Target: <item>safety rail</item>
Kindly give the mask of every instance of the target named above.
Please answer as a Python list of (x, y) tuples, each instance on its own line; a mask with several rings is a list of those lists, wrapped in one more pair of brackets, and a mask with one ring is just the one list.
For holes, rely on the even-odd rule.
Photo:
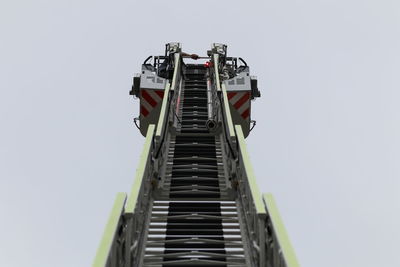
[(180, 81), (179, 76), (181, 72), (181, 67), (180, 69), (181, 63), (181, 57), (180, 53), (175, 53), (174, 56), (174, 71), (172, 80), (171, 85), (171, 90), (175, 90), (179, 84), (177, 83)]
[(123, 254), (124, 247), (125, 243), (125, 237), (124, 232), (127, 230), (124, 226), (124, 220), (122, 216), (121, 216), (124, 212), (124, 208), (127, 197), (125, 193), (118, 193), (117, 195), (102, 238), (96, 254), (96, 256), (92, 266), (95, 267), (102, 267), (106, 266), (111, 267), (120, 266), (119, 264), (124, 261)]
[(249, 157), (241, 125), (235, 125), (236, 134), (238, 146), (238, 155), (236, 169), (236, 175), (238, 198), (240, 205), (239, 205), (243, 220), (242, 231), (247, 232), (248, 242), (248, 251), (253, 255), (249, 255), (253, 260), (254, 266), (266, 267), (265, 260), (265, 237), (264, 233), (265, 226), (266, 210), (262, 200), (262, 196), (258, 189), (255, 177)]
[[(181, 81), (181, 57), (179, 52), (174, 55), (174, 71), (171, 83), (167, 83), (165, 89), (160, 113), (155, 135), (155, 149), (154, 160), (156, 178), (155, 182), (157, 185), (157, 189), (162, 189), (163, 187), (165, 175), (164, 174), (166, 169), (168, 157), (168, 152), (170, 136), (169, 127), (171, 121), (175, 121), (177, 117), (175, 107), (178, 100), (179, 94), (178, 90), (180, 89)], [(155, 191), (156, 194), (159, 191)], [(176, 122), (175, 125), (176, 128)]]
[(241, 205), (239, 205), (244, 221), (245, 229), (241, 229), (247, 233), (249, 243), (247, 244), (255, 265), (262, 267), (272, 266), (277, 267), (299, 267), (294, 251), (291, 245), (274, 200), (271, 194), (266, 194), (262, 195), (257, 187), (256, 180), (247, 149), (242, 129), (240, 125), (235, 125), (236, 135), (238, 143), (238, 156), (236, 173), (238, 197)]
[[(159, 118), (157, 125), (155, 137), (156, 142), (156, 146), (158, 149), (161, 144), (165, 139), (165, 132), (168, 126), (168, 123), (166, 123), (170, 118), (171, 108), (173, 108), (176, 101), (177, 101), (176, 97), (177, 93), (174, 93), (180, 84), (181, 70), (181, 60), (180, 53), (176, 53), (174, 59), (174, 70), (172, 79), (171, 83), (167, 83), (165, 87), (163, 99), (161, 108)], [(172, 113), (174, 112), (172, 109)], [(160, 155), (156, 155), (157, 157)]]
[(166, 87), (165, 87), (163, 99), (161, 109), (154, 139), (155, 145), (155, 152), (154, 157), (157, 162), (156, 165), (158, 169), (162, 168), (163, 162), (163, 158), (166, 152), (166, 143), (168, 132), (168, 123), (166, 123), (169, 119), (171, 100), (173, 92), (171, 92), (170, 87), (170, 83), (167, 83)]
[(221, 123), (222, 128), (221, 130), (225, 133), (221, 136), (225, 139), (221, 142), (223, 147), (222, 151), (223, 155), (224, 167), (225, 173), (228, 173), (227, 178), (231, 180), (226, 181), (228, 188), (232, 189), (232, 181), (231, 177), (236, 176), (236, 161), (233, 159), (237, 159), (236, 139), (236, 134), (235, 134), (228, 100), (227, 95), (226, 89), (224, 84), (222, 84), (222, 89), (218, 96), (220, 109), (218, 113), (219, 115), (219, 120)]
[(275, 201), (272, 194), (268, 193), (263, 195), (263, 199), (267, 213), (267, 217), (266, 217), (264, 233), (266, 237), (265, 239), (266, 243), (266, 251), (265, 255), (268, 266), (281, 267), (300, 267), (295, 254), (294, 250), (292, 246), (285, 228), (277, 208)]
[(217, 54), (213, 54), (213, 56), (212, 60), (213, 64), (212, 63), (214, 74), (216, 87), (217, 89), (217, 91), (221, 91), (221, 86), (219, 74), (219, 55)]
[(151, 152), (154, 147), (154, 137), (155, 125), (151, 124), (148, 128), (146, 138), (137, 170), (133, 186), (128, 199), (126, 201), (126, 195), (122, 193), (118, 194), (101, 242), (92, 267), (140, 266), (139, 262), (143, 247), (143, 245), (146, 241), (146, 236), (145, 232), (150, 208), (151, 193), (153, 185), (152, 181), (154, 178), (155, 169)]
[(156, 173), (152, 152), (154, 149), (154, 136), (155, 126), (154, 124), (150, 124), (147, 131), (146, 138), (137, 170), (135, 180), (127, 202), (125, 214), (127, 218), (127, 240), (126, 253), (127, 257), (126, 262), (126, 266), (140, 266), (140, 261), (146, 239), (146, 226), (149, 219), (149, 212), (151, 209), (151, 202), (153, 185), (157, 178), (154, 174)]
[[(224, 148), (225, 156), (225, 162), (224, 166), (227, 171), (234, 169), (231, 165), (232, 164), (229, 158), (236, 158), (237, 156), (235, 151), (236, 143), (236, 135), (234, 130), (233, 121), (231, 115), (228, 97), (227, 96), (227, 92), (226, 87), (224, 83), (220, 84), (219, 79), (218, 66), (210, 73), (214, 78), (214, 85), (217, 89), (218, 98), (219, 102), (216, 103), (219, 109), (217, 113), (218, 117), (217, 121), (221, 122), (222, 126), (222, 131), (224, 132), (225, 142), (223, 142), (225, 149)], [(218, 65), (218, 55), (214, 53), (214, 62)]]
[[(171, 97), (174, 90), (179, 86), (180, 74), (180, 53), (175, 54), (173, 79), (171, 84), (167, 83), (164, 94), (159, 120), (157, 124), (157, 130), (154, 124), (149, 125), (139, 164), (136, 173), (134, 182), (128, 199), (124, 193), (118, 194), (101, 242), (92, 267), (138, 266), (142, 265), (140, 261), (146, 239), (146, 234), (145, 232), (149, 214), (153, 189), (158, 182), (158, 175), (165, 164), (167, 158), (165, 149), (170, 145), (165, 141), (165, 137), (168, 133), (168, 123), (171, 106)], [(158, 151), (161, 153), (157, 156), (160, 160), (155, 159), (153, 153)]]
[(227, 135), (229, 136), (230, 140), (235, 140), (235, 134), (234, 130), (233, 123), (230, 111), (229, 102), (227, 95), (227, 92), (225, 84), (222, 84), (222, 99), (224, 107), (223, 110), (223, 115), (226, 121), (227, 127)]
[(168, 116), (168, 111), (170, 99), (170, 83), (167, 83), (165, 87), (163, 99), (161, 108), (159, 118), (157, 125), (155, 137), (156, 138), (156, 142), (162, 138), (163, 134), (167, 124), (164, 122), (168, 119), (167, 114)]

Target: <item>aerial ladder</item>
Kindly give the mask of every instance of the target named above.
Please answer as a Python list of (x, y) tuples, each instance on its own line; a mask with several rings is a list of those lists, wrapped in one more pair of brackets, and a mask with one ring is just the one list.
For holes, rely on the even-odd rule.
[(260, 96), (256, 77), (250, 76), (249, 67), (241, 57), (227, 57), (227, 45), (214, 43), (201, 64), (186, 63), (187, 54), (183, 53), (180, 43), (167, 43), (164, 56), (149, 56), (143, 63), (141, 73), (134, 76), (131, 94), (140, 101), (140, 111), (135, 123), (145, 139), (139, 164), (130, 194), (118, 193), (92, 267), (176, 267), (180, 266), (215, 267), (227, 266), (298, 267), (297, 260), (283, 225), (274, 200), (271, 194), (261, 194), (257, 185), (245, 141), (255, 124), (251, 119), (251, 102)]

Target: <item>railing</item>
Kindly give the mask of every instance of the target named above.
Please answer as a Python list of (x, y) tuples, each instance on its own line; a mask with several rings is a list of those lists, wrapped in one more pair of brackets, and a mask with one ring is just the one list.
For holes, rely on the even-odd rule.
[(160, 112), (159, 119), (157, 125), (155, 139), (156, 137), (156, 143), (160, 141), (164, 134), (165, 129), (167, 124), (165, 122), (168, 118), (168, 111), (170, 99), (170, 83), (167, 83), (165, 87), (163, 99)]
[[(272, 195), (268, 194), (263, 196), (260, 192), (256, 183), (256, 179), (250, 161), (242, 128), (240, 125), (233, 126), (229, 103), (227, 96), (227, 91), (224, 83), (220, 84), (220, 68), (219, 55), (215, 52), (212, 57), (213, 68), (210, 72), (211, 78), (213, 78), (215, 88), (219, 95), (221, 110), (219, 113), (225, 139), (223, 143), (223, 151), (224, 168), (228, 178), (227, 184), (232, 183), (232, 189), (236, 189), (239, 211), (241, 219), (241, 229), (247, 258), (251, 260), (247, 261), (251, 266), (268, 267), (299, 267), (293, 250), (280, 217), (274, 201)], [(239, 58), (243, 63), (247, 66), (246, 62)], [(234, 60), (236, 65), (237, 59)]]
[(267, 214), (264, 232), (265, 230), (266, 251), (265, 255), (268, 266), (279, 267), (300, 267), (284, 226), (280, 216), (272, 194), (264, 194), (263, 198)]
[(176, 52), (174, 59), (174, 70), (173, 77), (171, 83), (167, 83), (165, 89), (161, 108), (159, 118), (157, 125), (155, 137), (156, 147), (156, 157), (160, 157), (158, 155), (160, 147), (166, 138), (165, 137), (169, 125), (168, 121), (173, 121), (170, 116), (174, 116), (174, 112), (173, 108), (179, 94), (176, 92), (180, 84), (181, 72), (181, 61), (180, 54)]
[(227, 92), (225, 84), (222, 84), (222, 103), (224, 108), (223, 109), (223, 115), (225, 119), (227, 128), (226, 134), (229, 138), (229, 140), (234, 141), (232, 142), (236, 141), (236, 137), (233, 125), (233, 123), (230, 110), (228, 97), (227, 96)]
[(152, 196), (151, 193), (153, 185), (157, 177), (154, 176), (155, 168), (151, 151), (154, 151), (154, 138), (155, 125), (151, 124), (148, 129), (138, 168), (137, 168), (135, 180), (127, 202), (125, 214), (127, 221), (127, 239), (126, 254), (127, 258), (126, 262), (126, 266), (140, 266), (140, 261), (144, 252), (144, 245), (146, 242), (146, 226), (149, 219), (149, 215), (151, 208), (151, 200)]
[[(176, 120), (177, 118), (175, 107), (178, 100), (179, 102), (179, 92), (181, 84), (181, 57), (179, 52), (174, 55), (174, 70), (173, 77), (171, 83), (168, 83), (165, 89), (164, 94), (163, 100), (161, 108), (159, 120), (157, 126), (155, 136), (155, 154), (153, 155), (156, 172), (157, 180), (155, 181), (157, 184), (157, 188), (161, 190), (163, 186), (165, 179), (165, 172), (167, 164), (168, 158), (168, 154), (170, 130), (170, 122), (173, 122), (175, 127), (177, 126)], [(155, 194), (159, 193), (155, 190)]]
[(291, 245), (274, 200), (271, 194), (266, 194), (262, 195), (258, 189), (253, 169), (252, 168), (243, 133), (240, 125), (235, 126), (238, 145), (238, 154), (236, 174), (238, 183), (237, 188), (240, 211), (242, 215), (244, 225), (242, 229), (245, 233), (247, 237), (249, 255), (252, 259), (252, 265), (263, 267), (299, 267), (294, 251)]
[(175, 54), (175, 67), (172, 82), (167, 84), (164, 93), (159, 120), (156, 129), (154, 124), (149, 125), (138, 168), (137, 168), (134, 182), (128, 200), (126, 200), (126, 194), (118, 194), (94, 261), (93, 267), (141, 266), (141, 260), (144, 252), (143, 248), (146, 241), (146, 225), (148, 225), (149, 215), (151, 208), (153, 188), (158, 184), (159, 173), (163, 171), (167, 156), (166, 148), (169, 142), (165, 142), (168, 131), (168, 123), (169, 117), (175, 110), (171, 110), (172, 92), (178, 88), (180, 79), (180, 53)]
[(212, 60), (213, 64), (213, 69), (215, 82), (217, 91), (221, 91), (221, 86), (219, 74), (219, 55), (217, 54), (213, 54)]
[(235, 125), (238, 147), (238, 154), (236, 174), (237, 188), (240, 211), (242, 215), (242, 231), (246, 233), (248, 243), (247, 245), (250, 255), (246, 255), (251, 258), (254, 266), (266, 267), (265, 260), (265, 237), (264, 233), (265, 226), (266, 210), (263, 202), (261, 193), (259, 192), (254, 174), (250, 161), (242, 129), (240, 125)]
[(151, 124), (148, 128), (147, 133), (135, 179), (128, 199), (126, 202), (126, 195), (122, 193), (118, 194), (101, 242), (92, 267), (101, 267), (140, 266), (143, 252), (143, 248), (146, 241), (146, 226), (149, 219), (149, 215), (151, 208), (152, 189), (154, 182), (156, 170), (151, 151), (154, 151), (154, 137), (155, 125)]
[(127, 239), (128, 249), (126, 252), (127, 258), (125, 266), (142, 266), (143, 262), (144, 250), (145, 244), (147, 240), (147, 231), (146, 226), (149, 225), (151, 209), (152, 197), (160, 191), (155, 189), (162, 189), (165, 178), (165, 171), (168, 158), (168, 154), (170, 129), (170, 122), (176, 121), (176, 110), (173, 108), (179, 106), (179, 91), (181, 88), (181, 58), (180, 53), (175, 53), (174, 58), (174, 72), (171, 82), (166, 85), (157, 128), (155, 129), (154, 125), (150, 125), (147, 134), (141, 158), (137, 172), (135, 182), (128, 200), (125, 215), (128, 217), (127, 222)]
[(175, 90), (179, 84), (180, 80), (179, 77), (181, 73), (181, 58), (180, 53), (175, 53), (174, 56), (174, 71), (171, 86), (171, 90)]
[(102, 238), (92, 267), (102, 267), (107, 266), (112, 267), (121, 266), (120, 263), (124, 261), (124, 257), (123, 253), (125, 244), (125, 236), (124, 234), (126, 230), (124, 226), (125, 223), (123, 217), (121, 216), (124, 212), (124, 207), (126, 200), (126, 193), (118, 193), (115, 200), (111, 213)]

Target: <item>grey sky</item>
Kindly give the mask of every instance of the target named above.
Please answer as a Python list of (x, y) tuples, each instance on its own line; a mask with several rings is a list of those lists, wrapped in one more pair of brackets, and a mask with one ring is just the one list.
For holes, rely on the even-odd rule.
[(258, 76), (262, 97), (253, 104), (252, 118), (257, 120), (257, 126), (248, 139), (249, 148), (261, 191), (274, 193), (281, 213), (302, 267), (400, 267), (398, 252), (400, 240), (400, 109), (399, 105), (400, 93), (400, 1), (394, 1), (235, 1), (57, 1), (19, 1), (3, 0), (0, 4), (0, 210), (0, 266), (67, 267), (90, 266), (116, 193), (130, 190), (143, 140), (131, 121), (138, 112), (138, 105), (128, 94), (133, 76), (146, 56), (163, 52), (164, 42), (181, 41), (185, 51), (204, 55), (212, 42), (228, 43), (228, 54), (246, 58), (253, 74)]

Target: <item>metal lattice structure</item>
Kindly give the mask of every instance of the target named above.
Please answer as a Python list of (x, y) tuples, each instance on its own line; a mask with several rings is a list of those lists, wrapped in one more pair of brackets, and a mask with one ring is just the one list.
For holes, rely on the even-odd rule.
[(165, 56), (148, 57), (142, 66), (142, 72), (135, 76), (131, 93), (140, 99), (140, 114), (135, 123), (146, 138), (132, 189), (128, 197), (124, 192), (118, 194), (92, 267), (123, 267), (144, 266), (148, 267), (175, 266), (226, 266), (299, 267), (271, 193), (261, 195), (257, 186), (245, 141), (255, 123), (251, 118), (251, 100), (260, 97), (256, 78), (251, 76), (246, 62), (242, 58), (228, 57), (226, 45), (214, 43), (201, 64), (187, 64), (183, 59), (189, 55), (182, 52), (179, 43), (166, 44)]

